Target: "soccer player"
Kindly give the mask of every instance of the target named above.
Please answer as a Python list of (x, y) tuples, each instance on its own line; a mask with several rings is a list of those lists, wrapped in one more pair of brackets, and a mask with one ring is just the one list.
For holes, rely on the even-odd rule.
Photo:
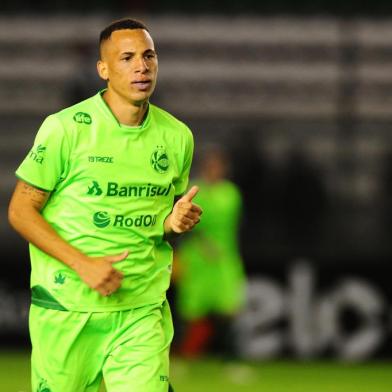
[(167, 235), (191, 230), (199, 221), (202, 210), (191, 201), (199, 189), (195, 185), (185, 194), (193, 153), (193, 138), (189, 129), (174, 117), (148, 102), (157, 81), (158, 61), (153, 41), (145, 25), (135, 20), (125, 19), (111, 23), (100, 35), (100, 58), (97, 64), (98, 73), (107, 83), (107, 88), (90, 98), (46, 118), (39, 130), (32, 148), (15, 173), (19, 179), (9, 207), (9, 223), (30, 243), (32, 300), (29, 325), (32, 344), (32, 391), (69, 392), (98, 391), (103, 377), (108, 392), (161, 392), (169, 390), (169, 348), (173, 333), (170, 311), (165, 297), (171, 275), (172, 249), (166, 239)]
[(178, 348), (180, 354), (189, 357), (198, 357), (208, 349), (213, 349), (216, 353), (232, 356), (234, 352), (231, 329), (232, 318), (236, 315), (245, 299), (245, 275), (239, 249), (238, 232), (242, 208), (242, 199), (241, 194), (237, 186), (226, 178), (228, 173), (229, 161), (224, 151), (219, 146), (211, 146), (204, 151), (201, 161), (200, 177), (196, 180), (201, 192), (194, 198), (204, 207), (203, 220), (193, 232), (183, 237), (176, 253), (177, 279), (177, 309), (182, 319), (185, 323), (185, 330), (183, 338)]

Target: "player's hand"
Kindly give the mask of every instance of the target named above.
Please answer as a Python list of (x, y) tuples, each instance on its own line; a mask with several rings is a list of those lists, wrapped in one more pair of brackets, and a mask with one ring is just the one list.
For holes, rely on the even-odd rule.
[(124, 260), (130, 252), (126, 251), (117, 255), (98, 257), (88, 257), (75, 268), (76, 271), (84, 282), (91, 288), (97, 291), (103, 296), (107, 296), (115, 292), (121, 285), (123, 275), (121, 272), (114, 268), (113, 264)]
[(168, 226), (173, 232), (177, 233), (181, 233), (192, 230), (195, 225), (199, 223), (202, 210), (199, 206), (192, 202), (193, 198), (195, 197), (199, 190), (198, 186), (193, 186), (186, 194), (175, 203), (172, 213), (168, 217), (165, 223), (166, 228)]

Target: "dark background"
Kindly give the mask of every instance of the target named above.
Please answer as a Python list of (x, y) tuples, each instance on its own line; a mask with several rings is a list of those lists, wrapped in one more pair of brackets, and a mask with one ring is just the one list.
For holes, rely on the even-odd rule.
[(164, 2), (154, 0), (141, 4), (137, 1), (115, 0), (109, 3), (103, 0), (71, 1), (59, 0), (51, 1), (47, 0), (29, 1), (12, 1), (6, 0), (2, 2), (0, 10), (5, 12), (14, 13), (27, 12), (31, 13), (46, 12), (50, 13), (69, 12), (111, 12), (118, 13), (139, 11), (158, 14), (173, 13), (195, 13), (223, 15), (243, 13), (267, 15), (284, 14), (299, 15), (330, 14), (342, 16), (386, 16), (392, 12), (392, 5), (387, 0), (369, 1), (347, 1), (343, 2), (330, 0), (302, 1), (293, 2), (288, 0), (282, 1), (276, 1), (268, 0), (261, 2), (255, 0), (233, 1), (211, 1), (203, 0), (192, 2), (185, 2), (178, 0), (168, 0)]

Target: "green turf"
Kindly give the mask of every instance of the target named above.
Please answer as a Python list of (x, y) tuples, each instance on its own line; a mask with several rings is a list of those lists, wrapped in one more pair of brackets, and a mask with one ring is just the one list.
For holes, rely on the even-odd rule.
[(222, 364), (211, 361), (195, 362), (191, 364), (187, 364), (181, 361), (173, 361), (172, 377), (174, 386), (178, 392), (211, 392), (215, 391), (234, 392), (284, 392), (392, 392), (392, 363), (377, 363), (352, 365), (326, 362), (325, 363), (315, 362), (304, 363), (298, 362), (269, 362), (253, 364)]
[[(270, 392), (392, 392), (392, 362), (374, 362), (366, 364), (357, 364), (353, 365), (333, 362), (274, 362), (252, 363), (222, 363), (212, 360), (186, 362), (175, 358), (172, 363), (171, 379), (176, 392)], [(29, 357), (28, 353), (8, 352), (0, 352), (0, 391), (13, 392), (30, 392), (29, 381)]]

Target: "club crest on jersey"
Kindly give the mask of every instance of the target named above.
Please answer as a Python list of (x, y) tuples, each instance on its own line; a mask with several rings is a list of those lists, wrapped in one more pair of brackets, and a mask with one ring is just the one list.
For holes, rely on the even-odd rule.
[(167, 171), (169, 167), (169, 163), (168, 156), (164, 147), (162, 146), (157, 146), (157, 148), (152, 152), (150, 163), (154, 170), (161, 174), (167, 172)]

